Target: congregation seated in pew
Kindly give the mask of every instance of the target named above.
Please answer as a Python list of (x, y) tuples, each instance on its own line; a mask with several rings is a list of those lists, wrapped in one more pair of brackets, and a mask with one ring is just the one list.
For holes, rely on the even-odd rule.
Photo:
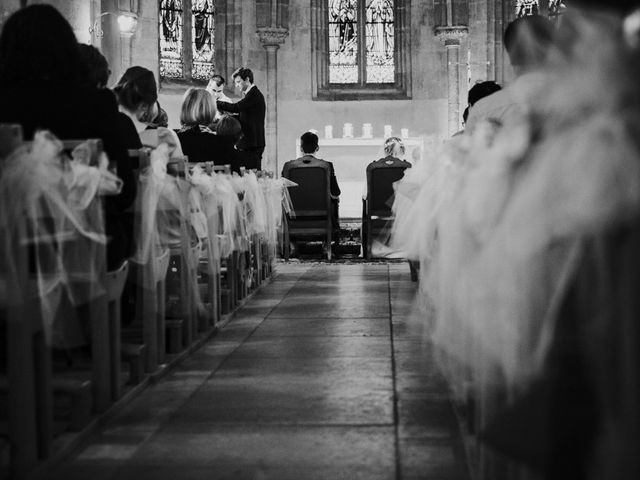
[[(121, 221), (121, 214), (132, 205), (136, 194), (136, 186), (126, 149), (113, 126), (117, 124), (118, 112), (117, 103), (111, 91), (97, 88), (87, 74), (73, 30), (67, 21), (55, 8), (48, 5), (31, 5), (17, 12), (5, 23), (0, 40), (0, 123), (21, 124), (26, 141), (31, 140), (37, 129), (47, 129), (62, 139), (102, 139), (104, 150), (123, 183), (120, 194), (107, 197), (105, 203), (108, 265), (110, 270), (116, 268), (130, 255), (130, 235)], [(26, 28), (39, 32), (37, 38), (23, 33)], [(19, 44), (21, 49), (14, 48)]]

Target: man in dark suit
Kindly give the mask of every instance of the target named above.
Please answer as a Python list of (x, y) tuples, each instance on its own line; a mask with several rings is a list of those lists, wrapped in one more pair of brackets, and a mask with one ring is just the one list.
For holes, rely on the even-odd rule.
[(330, 175), (330, 190), (332, 214), (332, 223), (334, 227), (334, 237), (338, 243), (339, 225), (339, 197), (341, 192), (338, 185), (333, 165), (332, 163), (316, 157), (315, 155), (319, 149), (318, 140), (318, 136), (312, 132), (305, 132), (300, 139), (300, 147), (302, 156), (294, 160), (287, 161), (283, 166), (282, 177), (289, 178), (289, 171), (291, 168), (310, 167), (320, 167), (329, 170)]
[(221, 101), (217, 101), (217, 107), (220, 111), (224, 111), (232, 113), (238, 113), (243, 135), (240, 139), (237, 144), (238, 149), (249, 153), (255, 157), (255, 163), (260, 169), (262, 157), (265, 147), (265, 133), (264, 129), (266, 105), (264, 96), (253, 82), (254, 78), (251, 70), (247, 68), (241, 67), (233, 73), (234, 85), (243, 93), (243, 98), (235, 103)]

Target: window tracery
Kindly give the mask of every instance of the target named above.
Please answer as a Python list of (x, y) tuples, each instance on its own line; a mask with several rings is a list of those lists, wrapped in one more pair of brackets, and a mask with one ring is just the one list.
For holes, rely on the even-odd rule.
[(359, 95), (389, 95), (406, 94), (407, 86), (405, 67), (409, 48), (408, 31), (403, 27), (406, 23), (406, 13), (410, 8), (410, 1), (400, 2), (393, 0), (316, 0), (311, 3), (319, 15), (314, 17), (314, 35), (313, 50), (316, 57), (315, 63), (317, 98), (329, 92), (332, 98)]
[(214, 71), (214, 60), (215, 9), (214, 0), (159, 0), (160, 71), (160, 79), (208, 80)]

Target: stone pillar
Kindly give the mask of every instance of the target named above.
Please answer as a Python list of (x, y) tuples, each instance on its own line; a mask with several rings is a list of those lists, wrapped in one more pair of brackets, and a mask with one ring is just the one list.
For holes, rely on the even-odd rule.
[(462, 39), (466, 37), (469, 29), (465, 26), (444, 26), (436, 28), (436, 35), (442, 40), (447, 52), (447, 80), (448, 102), (448, 134), (452, 135), (460, 129), (460, 70), (460, 47)]
[(265, 138), (266, 146), (265, 153), (263, 157), (262, 168), (277, 173), (278, 169), (277, 144), (277, 52), (280, 45), (284, 43), (285, 39), (288, 35), (288, 30), (282, 28), (270, 27), (258, 29), (258, 35), (267, 55), (267, 77), (266, 100), (266, 117)]

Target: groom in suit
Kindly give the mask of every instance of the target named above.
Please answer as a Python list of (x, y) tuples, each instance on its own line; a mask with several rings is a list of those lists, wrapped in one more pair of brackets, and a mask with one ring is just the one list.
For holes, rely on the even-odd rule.
[(265, 147), (265, 133), (264, 129), (266, 105), (264, 96), (254, 83), (253, 73), (249, 68), (241, 67), (232, 74), (235, 87), (242, 92), (243, 98), (235, 103), (220, 101), (216, 101), (218, 110), (233, 113), (238, 113), (243, 135), (237, 143), (235, 148), (249, 153), (253, 160), (250, 168), (260, 169), (262, 157)]

